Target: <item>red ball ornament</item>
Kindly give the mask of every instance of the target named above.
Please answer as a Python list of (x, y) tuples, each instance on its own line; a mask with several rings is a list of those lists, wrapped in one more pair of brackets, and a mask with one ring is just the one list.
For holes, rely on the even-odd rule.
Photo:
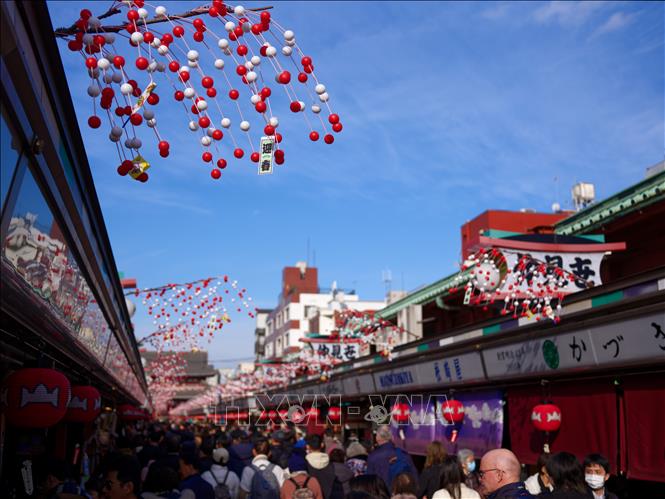
[(144, 41), (149, 44), (153, 42), (155, 38), (153, 33), (151, 32), (146, 31), (143, 36), (144, 36)]
[(157, 105), (159, 102), (159, 95), (155, 93), (151, 93), (147, 98), (147, 102), (151, 105)]
[(262, 45), (260, 49), (259, 50), (260, 54), (265, 57), (267, 55), (267, 51), (268, 45)]
[(211, 171), (211, 177), (214, 179), (219, 179), (221, 176), (221, 171), (218, 169), (216, 168)]
[(217, 129), (215, 129), (212, 133), (212, 137), (213, 139), (218, 141), (222, 139), (223, 137), (223, 133), (221, 130)]
[(264, 132), (266, 136), (270, 136), (274, 135), (275, 131), (275, 128), (271, 125), (269, 124), (264, 127)]
[(114, 112), (115, 112), (116, 116), (120, 117), (124, 116), (124, 107), (117, 107)]
[(251, 30), (254, 35), (258, 35), (263, 31), (262, 29), (262, 25), (260, 24), (253, 24), (251, 28)]
[(82, 9), (80, 12), (80, 18), (84, 20), (88, 20), (92, 15), (91, 11), (87, 9)]
[(306, 66), (302, 69), (306, 72), (304, 73), (311, 74), (313, 71), (314, 67), (311, 65), (307, 65), (309, 66)]
[(312, 65), (312, 61), (311, 57), (307, 56), (303, 56), (301, 60), (301, 64), (304, 66), (308, 66)]
[(461, 423), (463, 421), (465, 412), (464, 408), (463, 403), (457, 400), (451, 399), (449, 400), (445, 400), (441, 405), (441, 412), (443, 417), (447, 422), (455, 424)]
[(331, 134), (326, 134), (324, 137), (324, 142), (328, 144), (332, 144), (334, 141), (334, 136)]
[(97, 59), (94, 57), (88, 57), (85, 62), (86, 67), (89, 69), (95, 69), (97, 66)]
[(94, 115), (90, 116), (88, 120), (88, 124), (91, 128), (96, 129), (100, 127), (101, 125), (101, 120), (98, 116)]
[(123, 176), (127, 175), (133, 168), (134, 166), (131, 160), (126, 160), (121, 163), (117, 170), (120, 175)]
[(238, 37), (237, 36), (234, 31), (232, 31), (228, 33), (228, 36), (229, 40), (234, 41), (236, 41)]
[(219, 11), (218, 10), (215, 6), (211, 6), (209, 9), (208, 14), (212, 17), (216, 17), (219, 15)]
[(234, 156), (239, 159), (243, 157), (244, 156), (244, 152), (243, 149), (240, 148), (236, 148), (234, 151)]
[[(134, 22), (130, 22), (125, 26), (125, 30), (129, 33), (131, 34), (137, 31), (137, 30), (136, 26)], [(130, 43), (132, 43), (131, 41)]]
[(205, 88), (209, 88), (213, 87), (214, 83), (214, 79), (208, 76), (204, 76), (201, 81), (201, 85)]
[(213, 158), (212, 154), (209, 152), (207, 151), (202, 154), (202, 160), (205, 162), (211, 162)]
[(193, 20), (193, 25), (196, 30), (202, 32), (206, 30), (206, 27), (204, 22), (201, 18), (197, 18)]
[(328, 118), (329, 123), (334, 124), (339, 122), (340, 120), (339, 116), (338, 115), (333, 113), (334, 114), (330, 114)]
[(239, 97), (239, 91), (235, 89), (233, 89), (229, 91), (229, 97), (233, 100), (237, 100)]
[(159, 153), (161, 157), (165, 158), (169, 156), (169, 150), (167, 149), (163, 149), (165, 150), (160, 150)]
[(170, 71), (175, 73), (176, 72), (180, 69), (180, 65), (177, 61), (173, 60), (174, 61), (169, 62), (168, 67)]
[(402, 403), (398, 403), (393, 406), (391, 413), (391, 416), (393, 420), (399, 424), (404, 424), (409, 422), (410, 409), (409, 405)]
[(257, 152), (253, 152), (250, 156), (250, 160), (253, 162), (258, 163), (260, 158), (260, 154)]
[(241, 56), (244, 56), (248, 54), (248, 47), (245, 45), (239, 45), (236, 50), (237, 54)]
[(342, 124), (338, 122), (333, 125), (332, 126), (333, 131), (337, 133), (341, 132), (343, 128)]
[(301, 73), (298, 74), (298, 78), (299, 82), (303, 83), (307, 82), (308, 78), (307, 74), (301, 72)]
[(197, 42), (202, 42), (204, 39), (204, 35), (202, 31), (197, 31), (193, 33), (193, 39)]
[(210, 120), (208, 117), (204, 116), (201, 116), (198, 121), (201, 128), (208, 128), (210, 125)]
[(6, 418), (7, 423), (13, 426), (33, 428), (46, 428), (54, 425), (62, 419), (66, 413), (71, 391), (70, 383), (64, 374), (52, 369), (34, 368), (16, 370), (4, 379), (0, 392), (3, 396), (0, 400), (0, 407)]
[(149, 62), (146, 57), (138, 57), (135, 63), (137, 68), (141, 70), (144, 70), (148, 68)]
[(198, 115), (200, 112), (198, 108), (195, 104), (193, 104), (190, 109), (192, 113)]
[(140, 17), (138, 11), (132, 9), (127, 12), (127, 19), (130, 21), (137, 21)]
[(180, 71), (179, 73), (179, 77), (180, 79), (183, 83), (188, 81), (190, 79), (190, 75), (188, 71)]
[(277, 143), (281, 143), (282, 141), (282, 136), (278, 131), (275, 135), (275, 139)]
[(244, 32), (241, 26), (236, 26), (236, 27), (233, 31), (233, 33), (236, 37), (236, 39), (242, 37), (244, 34)]
[(285, 70), (286, 71), (281, 72), (278, 77), (278, 81), (282, 84), (287, 84), (290, 82), (291, 76), (289, 72)]
[(76, 40), (72, 40), (68, 42), (68, 48), (72, 51), (77, 52), (75, 51), (80, 51), (83, 47), (82, 42)]
[(341, 419), (341, 408), (337, 406), (333, 406), (328, 409), (328, 418), (329, 418), (331, 422), (336, 423), (340, 421)]
[(125, 64), (125, 58), (119, 55), (117, 55), (113, 57), (113, 65), (118, 69), (122, 68)]
[(290, 103), (290, 110), (295, 113), (300, 112), (302, 109), (300, 103), (296, 101), (294, 101)]
[(130, 115), (130, 122), (135, 126), (140, 126), (143, 121), (143, 119), (141, 115), (137, 113)]
[(255, 108), (257, 112), (262, 113), (263, 113), (267, 110), (267, 106), (265, 102), (261, 101), (260, 101), (255, 104)]
[(537, 430), (549, 432), (557, 431), (560, 427), (562, 419), (561, 409), (557, 406), (553, 404), (541, 404), (533, 407), (531, 414), (531, 421), (533, 425)]
[(206, 90), (206, 94), (211, 98), (212, 98), (216, 97), (217, 93), (216, 89), (214, 88), (209, 88)]
[(184, 92), (177, 90), (174, 94), (174, 96), (175, 100), (180, 101), (182, 101), (184, 98)]
[(225, 169), (227, 165), (227, 164), (226, 160), (222, 158), (217, 161), (217, 166), (221, 169)]
[(160, 141), (158, 144), (158, 149), (161, 150), (167, 150), (170, 148), (170, 144), (166, 141)]
[(101, 394), (95, 387), (89, 386), (73, 386), (71, 392), (71, 399), (68, 405), (64, 420), (71, 422), (86, 423), (94, 421), (101, 411)]
[(269, 87), (265, 87), (261, 89), (260, 93), (263, 100), (266, 100), (271, 94), (271, 90)]
[(99, 46), (100, 47), (105, 45), (106, 41), (104, 37), (100, 35), (95, 35), (93, 39), (95, 45)]
[(260, 18), (262, 23), (269, 23), (271, 19), (271, 16), (269, 12), (265, 11), (263, 11), (262, 13), (261, 11)]
[(180, 38), (184, 35), (185, 31), (183, 27), (181, 26), (175, 26), (172, 31), (174, 36)]
[(311, 141), (318, 141), (319, 139), (319, 133), (315, 131), (311, 131), (313, 132), (310, 132), (309, 137)]
[(247, 75), (246, 74), (247, 72), (247, 68), (243, 65), (238, 65), (236, 69), (236, 73), (241, 76)]
[(170, 33), (166, 33), (162, 36), (161, 41), (162, 45), (168, 45), (174, 41), (173, 37)]

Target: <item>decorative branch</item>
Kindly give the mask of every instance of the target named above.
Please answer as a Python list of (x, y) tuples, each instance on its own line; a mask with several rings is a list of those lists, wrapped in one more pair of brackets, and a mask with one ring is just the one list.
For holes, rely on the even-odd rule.
[[(179, 14), (155, 17), (141, 22), (140, 25), (147, 24), (145, 25), (165, 22), (171, 20), (183, 19), (207, 13), (209, 10), (210, 6), (201, 6), (189, 11)], [(74, 23), (70, 27), (66, 27), (57, 28), (54, 32), (55, 37), (64, 38), (73, 35), (79, 31)], [(124, 25), (116, 25), (100, 26), (99, 31), (109, 33), (122, 31), (126, 29), (126, 24)], [(112, 16), (121, 12), (120, 8), (112, 7), (106, 12), (98, 17), (99, 20)], [(272, 6), (266, 6), (264, 7), (250, 8), (245, 10), (253, 12), (259, 12), (272, 9)]]

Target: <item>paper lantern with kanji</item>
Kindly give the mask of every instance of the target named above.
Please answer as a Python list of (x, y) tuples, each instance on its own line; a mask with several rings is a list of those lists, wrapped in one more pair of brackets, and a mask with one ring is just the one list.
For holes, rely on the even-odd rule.
[(87, 423), (95, 420), (101, 411), (101, 394), (94, 386), (73, 386), (71, 392), (71, 399), (69, 403), (65, 417), (66, 421), (82, 423)]
[(0, 392), (0, 406), (6, 415), (8, 423), (14, 426), (32, 428), (45, 428), (55, 425), (65, 416), (70, 398), (71, 390), (69, 381), (63, 373), (52, 369), (40, 368), (28, 368), (13, 372), (5, 379)]
[(288, 417), (288, 410), (286, 409), (280, 409), (278, 412), (279, 417), (282, 421), (286, 421)]
[(275, 410), (270, 410), (269, 412), (268, 410), (268, 415), (269, 419), (273, 420), (277, 419), (278, 415), (278, 412)]
[(334, 406), (329, 408), (328, 413), (328, 417), (332, 422), (336, 423), (340, 421), (341, 417), (341, 408), (337, 406)]
[(465, 413), (463, 403), (457, 400), (452, 399), (450, 400), (445, 400), (441, 405), (441, 410), (443, 418), (449, 423), (456, 424), (460, 423), (463, 421)]
[(141, 409), (130, 404), (125, 404), (119, 406), (117, 410), (119, 416), (121, 420), (126, 421), (137, 421), (143, 419), (145, 414)]
[(562, 417), (561, 411), (559, 407), (553, 404), (541, 404), (533, 407), (531, 414), (531, 421), (535, 428), (541, 431), (550, 432), (556, 431), (560, 428)]
[(408, 405), (403, 403), (398, 403), (393, 406), (392, 413), (392, 419), (399, 424), (408, 423), (409, 419), (410, 409)]

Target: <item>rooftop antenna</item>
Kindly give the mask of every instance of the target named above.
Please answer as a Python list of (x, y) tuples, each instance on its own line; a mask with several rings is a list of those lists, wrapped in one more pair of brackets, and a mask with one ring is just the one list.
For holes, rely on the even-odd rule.
[(554, 213), (559, 213), (561, 210), (561, 206), (559, 202), (559, 181), (558, 176), (554, 176), (553, 181), (554, 181), (555, 193), (555, 198), (551, 208)]
[(306, 262), (308, 267), (309, 267), (310, 259), (309, 261), (310, 251), (310, 239), (308, 235), (307, 240), (307, 245)]
[(384, 283), (386, 292), (386, 296), (389, 296), (390, 292), (391, 292), (392, 274), (391, 270), (387, 269), (382, 271), (382, 279)]

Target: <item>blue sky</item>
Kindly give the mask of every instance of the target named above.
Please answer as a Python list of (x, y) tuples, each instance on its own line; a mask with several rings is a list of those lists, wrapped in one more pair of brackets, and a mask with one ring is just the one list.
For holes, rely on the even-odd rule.
[[(655, 2), (445, 2), (309, 2), (273, 2), (272, 16), (283, 26), (294, 30), (300, 47), (313, 57), (317, 76), (328, 87), (333, 109), (340, 114), (345, 128), (332, 146), (308, 141), (309, 128), (285, 107), (279, 113), (287, 160), (272, 176), (258, 177), (250, 160), (232, 161), (220, 181), (213, 181), (199, 159), (202, 150), (170, 103), (170, 92), (163, 90), (156, 111), (161, 133), (172, 142), (171, 156), (164, 161), (151, 146), (151, 180), (144, 185), (118, 176), (115, 149), (102, 129), (90, 130), (86, 123), (92, 107), (85, 90), (89, 84), (81, 58), (59, 44), (118, 268), (146, 287), (228, 273), (248, 290), (259, 307), (275, 306), (283, 267), (305, 259), (308, 238), (315, 253), (322, 287), (336, 280), (341, 287), (356, 289), (362, 298), (377, 299), (383, 295), (382, 269), (391, 269), (395, 288), (425, 285), (456, 270), (460, 251), (459, 226), (486, 209), (533, 208), (547, 212), (555, 200), (570, 208), (570, 187), (577, 181), (594, 182), (599, 200), (643, 178), (646, 167), (663, 159), (664, 4)], [(210, 346), (212, 359), (252, 357), (254, 325), (249, 318), (238, 317)], [(54, 26), (69, 25), (90, 2), (48, 2)], [(134, 318), (139, 337), (153, 329), (141, 309)], [(183, 12), (197, 3), (163, 2), (170, 12)], [(96, 15), (106, 10), (110, 2), (95, 2), (92, 9)], [(266, 4), (247, 1), (248, 8)]]

